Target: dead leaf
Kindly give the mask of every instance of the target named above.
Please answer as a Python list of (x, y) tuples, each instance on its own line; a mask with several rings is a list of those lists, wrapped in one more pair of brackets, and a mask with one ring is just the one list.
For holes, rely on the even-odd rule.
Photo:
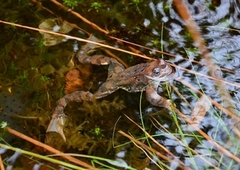
[[(39, 25), (39, 28), (45, 30), (52, 31), (60, 33), (64, 33), (65, 34), (69, 32), (73, 29), (67, 22), (63, 21), (62, 21), (59, 19), (47, 19)], [(42, 34), (44, 41), (44, 45), (47, 46), (51, 46), (56, 45), (58, 44), (66, 41), (66, 37), (65, 39), (64, 37), (51, 34), (40, 32)]]
[(65, 94), (69, 94), (82, 88), (83, 86), (83, 82), (81, 78), (80, 72), (79, 70), (74, 68), (75, 69), (71, 69), (66, 75), (65, 79), (66, 83), (65, 89), (64, 93), (65, 91)]
[(204, 95), (202, 95), (201, 98), (199, 98), (193, 110), (192, 114), (190, 118), (194, 125), (198, 126), (204, 117), (207, 111), (210, 109), (211, 105), (212, 105), (210, 100), (208, 96)]

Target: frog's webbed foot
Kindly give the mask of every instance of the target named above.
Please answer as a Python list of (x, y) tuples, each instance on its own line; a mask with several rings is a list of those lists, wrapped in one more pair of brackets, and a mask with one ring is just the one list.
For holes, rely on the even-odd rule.
[(159, 95), (154, 87), (148, 86), (146, 88), (146, 97), (147, 99), (152, 105), (160, 107), (164, 107), (168, 109), (169, 110), (171, 110), (171, 104), (170, 100), (163, 97)]
[(124, 69), (125, 71), (125, 67), (115, 59), (113, 58), (108, 57), (103, 55), (96, 55), (89, 57), (89, 62), (94, 65), (109, 65), (108, 72), (108, 78), (111, 74), (115, 73), (118, 73), (123, 71)]
[(65, 136), (63, 132), (63, 128), (65, 124), (66, 120), (66, 116), (64, 113), (64, 109), (67, 105), (69, 102), (74, 101), (78, 102), (87, 101), (92, 101), (93, 97), (93, 94), (89, 92), (81, 91), (77, 91), (70, 94), (66, 95), (57, 101), (57, 106), (55, 109), (50, 122), (47, 129), (47, 132), (56, 132), (60, 134), (63, 138), (65, 142), (66, 140)]
[(66, 116), (63, 112), (62, 114), (57, 115), (57, 117), (53, 117), (50, 122), (46, 131), (47, 132), (56, 132), (60, 134), (64, 141), (66, 141), (66, 138), (63, 131), (63, 128), (65, 124), (66, 120)]
[[(124, 70), (125, 68), (122, 64), (117, 61), (116, 59), (112, 58), (102, 55), (92, 55), (91, 57), (92, 51), (93, 53), (96, 49), (97, 48), (101, 47), (97, 45), (89, 42), (85, 45), (77, 52), (76, 56), (78, 59), (80, 63), (84, 64), (101, 65), (109, 65), (109, 70), (114, 70), (111, 72), (117, 73)], [(92, 34), (89, 38), (89, 40), (100, 43), (100, 42), (103, 43), (103, 41), (99, 40), (95, 37)]]
[[(82, 47), (77, 53), (76, 56), (80, 63), (89, 63), (89, 56), (97, 49), (95, 48), (100, 48), (100, 46), (96, 44), (89, 42), (83, 46)], [(93, 42), (102, 43), (104, 43), (104, 41), (98, 39), (94, 36), (92, 35), (87, 39)]]
[[(83, 50), (89, 55), (92, 53), (90, 52), (93, 52), (96, 48), (100, 48), (100, 46), (96, 44), (89, 42), (83, 46), (82, 49)], [(88, 39), (90, 41), (100, 43), (104, 43), (104, 40), (100, 40), (97, 38), (96, 38), (92, 33)]]

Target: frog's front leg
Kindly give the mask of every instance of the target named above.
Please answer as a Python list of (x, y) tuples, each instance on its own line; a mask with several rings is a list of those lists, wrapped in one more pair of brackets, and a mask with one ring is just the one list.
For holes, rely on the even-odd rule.
[(147, 99), (152, 105), (160, 107), (164, 107), (170, 110), (171, 110), (171, 104), (170, 100), (165, 98), (161, 96), (157, 93), (157, 89), (152, 86), (148, 85), (146, 88), (146, 97)]

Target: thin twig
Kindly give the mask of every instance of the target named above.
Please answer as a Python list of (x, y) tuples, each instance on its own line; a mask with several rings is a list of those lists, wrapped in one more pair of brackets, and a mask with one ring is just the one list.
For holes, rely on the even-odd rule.
[[(183, 0), (174, 0), (174, 5), (175, 5), (178, 12), (186, 24), (186, 26), (195, 44), (195, 45), (199, 50), (203, 59), (204, 65), (208, 68), (210, 76), (213, 78), (218, 78), (216, 79), (221, 80), (223, 79), (220, 73), (219, 72), (219, 67), (215, 65), (215, 64), (209, 51), (205, 44), (205, 42), (199, 30), (199, 28), (194, 20), (190, 14), (188, 8)], [(236, 115), (237, 115), (237, 111), (235, 106), (229, 93), (223, 81), (217, 81), (215, 83), (219, 91), (221, 97), (223, 98), (225, 107), (229, 109), (230, 111)]]
[[(139, 125), (131, 119), (131, 118), (124, 114), (127, 119), (128, 119), (132, 122), (140, 129), (147, 135), (147, 137), (151, 139), (158, 147), (163, 149), (164, 151), (170, 155), (170, 156), (175, 157), (175, 155), (169, 151), (166, 147), (162, 145), (158, 142), (150, 135), (148, 135), (150, 134), (146, 132), (145, 129), (144, 129)], [(183, 162), (179, 160), (179, 162), (182, 166), (183, 165), (185, 164)]]
[(179, 115), (183, 118), (190, 124), (192, 125), (192, 127), (206, 139), (207, 139), (209, 143), (210, 143), (214, 146), (218, 148), (219, 150), (220, 151), (226, 155), (227, 156), (233, 159), (239, 163), (240, 163), (240, 158), (239, 158), (227, 150), (216, 142), (210, 137), (200, 129), (196, 126), (194, 124), (194, 122), (193, 122), (185, 115), (176, 109), (173, 108), (173, 111), (174, 109), (177, 113)]
[(118, 48), (108, 45), (101, 43), (96, 42), (85, 39), (72, 36), (59, 33), (52, 31), (40, 29), (28, 26), (20, 25), (22, 24), (17, 24), (1, 20), (0, 19), (0, 23), (2, 23), (10, 25), (19, 27), (27, 29), (41, 32), (46, 33), (52, 34), (54, 35), (61, 36), (66, 38), (75, 40), (83, 42), (88, 43), (88, 42), (99, 46), (111, 49), (122, 52), (132, 55), (141, 57), (142, 58), (143, 58), (150, 60), (156, 60), (154, 59), (153, 58), (134, 53), (135, 52), (131, 52), (123, 49)]
[(5, 170), (5, 167), (4, 167), (1, 155), (0, 156), (0, 170)]
[[(152, 60), (156, 60), (156, 59), (149, 57), (145, 55), (139, 54), (122, 49), (113, 47), (112, 46), (101, 43), (96, 42), (87, 40), (88, 39), (84, 39), (72, 36), (59, 33), (51, 31), (45, 30), (40, 29), (32, 27), (22, 25), (9, 22), (1, 20), (0, 19), (0, 23), (2, 23), (10, 25), (19, 27), (28, 29), (45, 33), (47, 33), (60, 36), (67, 38), (72, 39), (83, 42), (95, 44), (99, 46), (111, 49), (125, 53), (136, 56), (138, 56), (145, 59)], [(188, 72), (202, 76), (213, 80), (222, 82), (238, 88), (240, 88), (240, 85), (225, 81), (224, 80), (213, 77), (199, 73), (200, 72), (195, 72), (191, 70), (178, 66), (174, 64), (168, 63), (172, 66)]]
[(125, 63), (127, 62), (125, 62), (120, 58), (113, 53), (107, 49), (103, 49), (105, 48), (101, 49), (107, 54), (118, 61), (119, 62), (126, 68), (128, 68), (128, 65)]
[[(130, 46), (129, 45), (129, 44), (137, 46), (142, 46), (137, 44), (136, 44), (126, 41), (123, 40), (109, 35), (109, 31), (103, 29), (99, 27), (99, 26), (92, 22), (87, 19), (78, 13), (72, 10), (55, 0), (51, 0), (51, 2), (52, 2), (62, 9), (66, 11), (67, 11), (80, 19), (84, 22), (100, 32), (101, 32), (108, 36), (109, 38), (117, 40), (117, 42), (121, 44), (126, 43), (128, 48), (130, 49), (137, 54), (140, 54), (146, 57), (147, 57), (138, 50)], [(159, 51), (158, 51), (159, 53), (171, 56), (174, 56), (170, 54), (165, 52)], [(146, 49), (147, 49), (147, 47), (143, 47)], [(151, 50), (153, 49), (148, 48)]]
[(7, 127), (6, 130), (10, 133), (29, 142), (34, 144), (35, 145), (43, 148), (47, 150), (52, 153), (56, 154), (60, 154), (61, 156), (62, 157), (66, 159), (71, 162), (83, 167), (91, 169), (98, 169), (80, 160), (75, 158), (68, 155), (64, 155), (64, 153), (60, 151), (55, 149), (50, 146), (40, 142), (21, 133), (9, 127)]
[[(63, 5), (55, 0), (51, 0), (52, 2), (61, 8), (65, 10), (70, 12), (72, 14), (81, 19), (82, 21), (91, 26), (95, 29), (103, 33), (109, 36), (109, 37), (109, 38), (114, 39), (121, 43), (121, 44), (124, 43), (136, 46), (142, 48), (152, 51), (152, 49), (138, 44), (126, 41), (115, 37), (111, 36), (108, 35), (109, 33), (109, 32), (101, 28), (95, 24), (88, 20), (84, 17), (78, 13), (74, 11)], [(166, 55), (173, 57), (175, 57), (175, 55), (165, 52), (157, 50), (154, 50), (155, 52)], [(144, 55), (144, 54), (134, 48), (130, 46), (127, 47), (132, 50), (134, 52), (138, 54)], [(233, 74), (233, 71), (224, 68), (220, 68), (225, 71), (232, 72)], [(202, 64), (197, 61), (191, 61), (196, 63), (198, 64)], [(187, 60), (189, 59), (184, 59)]]
[(78, 13), (72, 10), (58, 2), (59, 1), (53, 0), (49, 0), (58, 6), (59, 7), (79, 18), (84, 22), (91, 26), (95, 29), (105, 34), (109, 34), (109, 32), (101, 28), (95, 24), (88, 20)]
[[(173, 160), (161, 153), (148, 146), (141, 142), (137, 140), (133, 137), (120, 130), (117, 132), (124, 136), (128, 138), (129, 139), (143, 148), (152, 152), (153, 152), (158, 156), (169, 162), (173, 161)], [(184, 167), (186, 166), (182, 163), (178, 166), (183, 169), (183, 167)]]
[[(172, 134), (163, 126), (153, 117), (151, 116), (154, 121), (160, 126), (161, 126), (162, 129), (164, 129), (164, 131), (170, 135), (183, 146), (190, 150), (196, 155), (198, 155), (200, 159), (201, 159), (212, 167), (217, 170), (219, 170), (219, 168), (218, 168), (210, 162), (209, 161), (205, 159), (205, 157), (201, 155), (193, 149), (187, 145), (186, 145), (180, 140)], [(151, 119), (151, 121), (153, 124), (154, 125), (153, 121)], [(158, 129), (158, 128), (156, 125), (155, 127)]]
[[(209, 96), (209, 98), (212, 104), (217, 107), (217, 108), (231, 117), (235, 120), (235, 121), (240, 122), (240, 117), (239, 117), (231, 112), (231, 111), (228, 110), (215, 101)], [(182, 84), (188, 87), (192, 90), (196, 92), (201, 95), (205, 95), (204, 94), (189, 83), (180, 78), (179, 78), (176, 80), (182, 83)]]

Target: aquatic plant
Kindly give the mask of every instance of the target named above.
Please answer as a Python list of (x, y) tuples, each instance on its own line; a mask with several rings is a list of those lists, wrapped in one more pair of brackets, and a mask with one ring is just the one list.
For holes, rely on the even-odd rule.
[(82, 3), (83, 3), (83, 0), (63, 0), (63, 4), (73, 9), (78, 6)]
[(99, 11), (102, 6), (103, 5), (99, 2), (92, 2), (90, 7), (88, 11), (91, 11), (93, 8), (96, 12), (100, 12)]
[(141, 13), (141, 11), (139, 7), (139, 4), (143, 1), (141, 0), (131, 0), (130, 5), (133, 5), (135, 8), (137, 12)]

